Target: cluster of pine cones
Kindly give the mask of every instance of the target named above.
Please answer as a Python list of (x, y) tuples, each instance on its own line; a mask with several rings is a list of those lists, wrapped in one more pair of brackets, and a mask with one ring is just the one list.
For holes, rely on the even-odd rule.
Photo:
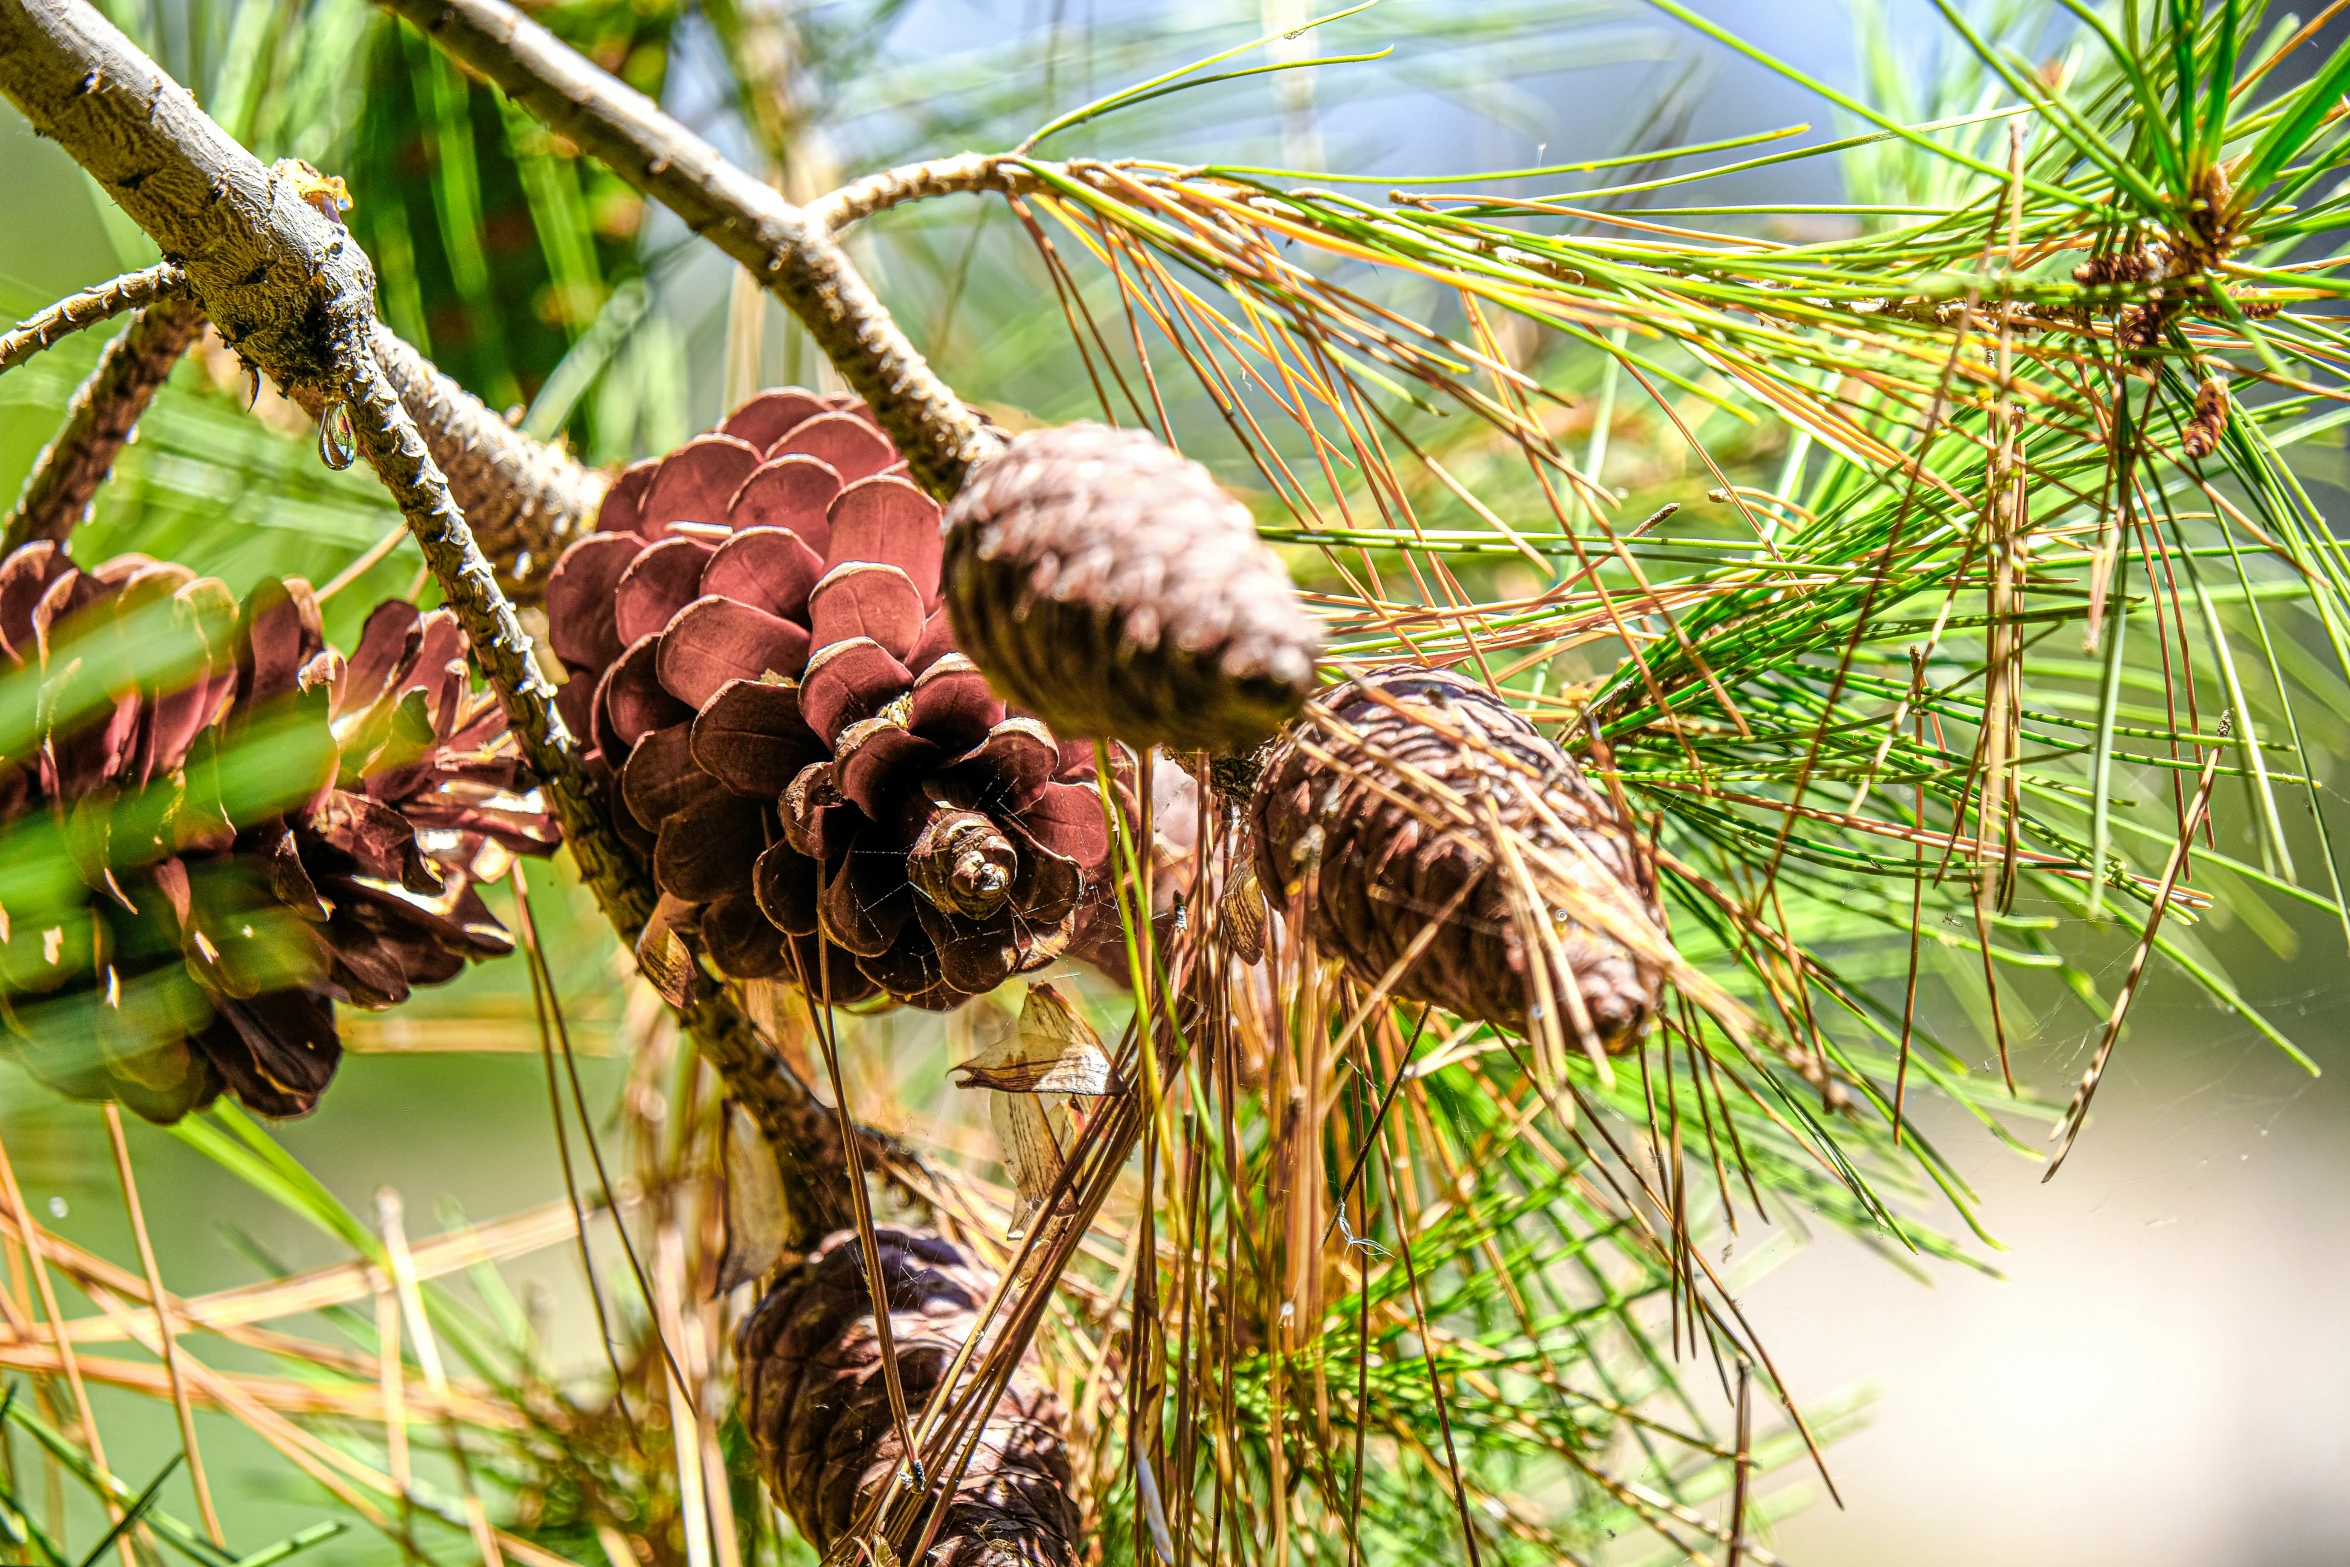
[(0, 561), (0, 818), (20, 848), (0, 881), (0, 1047), (51, 1089), (81, 1099), (116, 1099), (148, 1119), (170, 1122), (227, 1092), (258, 1113), (290, 1117), (313, 1109), (341, 1059), (333, 1005), (387, 1007), (513, 945), (474, 885), (502, 874), (513, 853), (549, 853), (557, 831), (530, 794), (495, 700), (471, 691), (455, 619), (395, 599), (376, 608), (348, 658), (325, 643), (317, 601), (301, 579), (265, 579), (240, 603), (222, 582), (133, 554), (82, 571), (59, 545), (38, 541)]
[(620, 476), (593, 534), (567, 550), (548, 585), (549, 640), (571, 676), (558, 695), (565, 719), (594, 746), (589, 766), (608, 781), (616, 824), (646, 858), (664, 897), (697, 910), (701, 951), (732, 978), (804, 978), (840, 1004), (878, 995), (942, 1011), (1069, 952), (1109, 856), (1091, 744), (1061, 741), (1035, 717), (1009, 709), (960, 649), (940, 600), (941, 516), (861, 404), (785, 389), (754, 397), (716, 429)]
[[(1031, 433), (979, 468), (943, 517), (862, 404), (788, 389), (763, 393), (681, 448), (626, 470), (548, 583), (549, 644), (568, 672), (557, 703), (664, 902), (656, 921), (729, 978), (794, 980), (837, 1004), (879, 997), (942, 1011), (1064, 956), (1118, 951), (1103, 792), (1133, 800), (1131, 746), (1256, 755), (1235, 817), (1259, 884), (1359, 979), (1510, 1029), (1527, 1027), (1533, 990), (1556, 977), (1580, 1031), (1611, 1051), (1634, 1047), (1654, 1016), (1661, 974), (1572, 908), (1526, 908), (1532, 883), (1463, 826), (1471, 801), (1547, 863), (1579, 865), (1653, 909), (1654, 872), (1618, 808), (1494, 692), (1439, 669), (1374, 669), (1330, 690), (1310, 717), (1318, 634), (1246, 513), (1202, 468), (1142, 436), (1085, 425)], [(133, 555), (84, 571), (46, 542), (0, 563), (0, 824), (52, 849), (0, 870), (0, 1046), (56, 1090), (170, 1121), (226, 1092), (270, 1116), (313, 1109), (340, 1059), (334, 1005), (387, 1006), (513, 945), (474, 885), (555, 844), (493, 700), (472, 692), (455, 619), (396, 600), (377, 607), (348, 658), (326, 645), (308, 584), (268, 579), (239, 603), (220, 582)], [(853, 1235), (836, 1235), (772, 1290), (742, 1328), (746, 1422), (776, 1492), (819, 1548), (839, 1538), (896, 1462), (869, 1296)], [(1040, 1564), (1076, 1559), (1060, 1409), (1025, 1365), (993, 1415), (948, 1508), (944, 1559)], [(885, 1229), (881, 1247), (906, 1396), (919, 1403), (971, 1331), (992, 1281), (943, 1240)]]
[[(1323, 948), (1375, 983), (1445, 907), (1445, 927), (1394, 980), (1394, 993), (1523, 1029), (1542, 951), (1557, 950), (1575, 981), (1568, 1009), (1609, 1049), (1630, 1048), (1652, 1018), (1658, 971), (1563, 911), (1548, 942), (1521, 928), (1491, 852), (1434, 822), (1411, 798), (1424, 786), (1495, 799), (1510, 830), (1614, 876), (1651, 907), (1655, 890), (1624, 822), (1562, 752), (1489, 691), (1439, 669), (1384, 668), (1324, 695), (1338, 726), (1292, 718), (1312, 691), (1318, 636), (1246, 513), (1201, 467), (1140, 434), (1082, 424), (1028, 433), (976, 469), (943, 518), (861, 403), (783, 389), (758, 395), (709, 432), (620, 476), (591, 536), (570, 547), (548, 587), (551, 645), (570, 673), (559, 701), (669, 906), (662, 928), (693, 931), (702, 955), (730, 977), (802, 979), (838, 1004), (879, 996), (942, 1011), (1063, 956), (1115, 946), (1103, 915), (1108, 853), (1091, 738), (1233, 754), (1282, 733), (1248, 815), (1263, 887), (1295, 896), (1309, 849), (1317, 861), (1309, 920)], [(1122, 751), (1112, 786), (1131, 790)]]

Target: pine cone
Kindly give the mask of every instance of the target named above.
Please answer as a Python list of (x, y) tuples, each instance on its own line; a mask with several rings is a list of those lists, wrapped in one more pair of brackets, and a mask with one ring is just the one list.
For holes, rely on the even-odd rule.
[(1206, 469), (1139, 432), (1078, 424), (1020, 434), (1001, 455), (974, 470), (947, 512), (945, 581), (957, 636), (998, 689), (1067, 735), (1108, 737), (1181, 751), (1235, 752), (1261, 742), (1298, 709), (1311, 688), (1320, 635), (1299, 604), (1279, 558), (1257, 538), (1248, 511), (1219, 487)]
[(937, 601), (941, 551), (938, 506), (903, 477), (903, 463), (863, 410), (789, 389), (760, 394), (714, 431), (621, 476), (594, 535), (567, 550), (547, 589), (551, 642), (573, 676), (562, 689), (565, 714), (592, 740), (667, 897), (698, 910), (700, 945), (722, 972), (743, 979), (828, 971), (835, 1003), (876, 994), (941, 1010), (1065, 952), (1082, 898), (1109, 856), (1088, 748), (1063, 747), (1038, 720), (1009, 711), (960, 651)]
[(241, 609), (222, 583), (132, 554), (80, 572), (56, 544), (33, 543), (0, 561), (0, 653), (41, 673), (36, 748), (0, 762), (0, 817), (39, 858), (41, 814), (54, 824), (75, 870), (64, 886), (17, 884), (0, 925), (0, 998), (16, 1058), (49, 1087), (77, 1098), (116, 1098), (147, 1118), (168, 1122), (228, 1091), (257, 1112), (283, 1117), (312, 1110), (340, 1061), (333, 1002), (386, 1007), (512, 945), (472, 885), (503, 872), (509, 852), (548, 852), (555, 829), (528, 799), (495, 702), (470, 697), (455, 619), (395, 600), (374, 612), (350, 661), (326, 646), (307, 583), (264, 579)]
[[(1468, 881), (1474, 886), (1392, 993), (1523, 1032), (1534, 993), (1529, 962), (1542, 961), (1541, 936), (1514, 917), (1499, 857), (1472, 821), (1444, 829), (1453, 816), (1407, 768), (1476, 802), (1490, 799), (1505, 827), (1572, 873), (1611, 876), (1654, 925), (1653, 872), (1608, 798), (1594, 788), (1565, 754), (1490, 690), (1448, 671), (1403, 666), (1383, 669), (1325, 692), (1320, 703), (1353, 733), (1351, 738), (1311, 714), (1294, 724), (1265, 766), (1251, 805), (1258, 877), (1270, 895), (1299, 896), (1313, 872), (1310, 928), (1317, 943), (1365, 983), (1375, 983)], [(1554, 909), (1556, 935), (1593, 1032), (1610, 1052), (1632, 1049), (1655, 1012), (1662, 971), (1589, 924)], [(1527, 801), (1522, 785), (1536, 791), (1550, 815), (1580, 842), (1579, 849)], [(1492, 752), (1515, 759), (1532, 773), (1511, 766)], [(1334, 760), (1309, 756), (1306, 741)]]
[[(891, 1475), (902, 1451), (891, 1414), (857, 1235), (845, 1230), (827, 1237), (801, 1266), (775, 1284), (743, 1323), (737, 1338), (743, 1416), (770, 1488), (813, 1547), (825, 1553), (849, 1528), (862, 1503)], [(1032, 1352), (985, 1423), (927, 1562), (951, 1567), (1075, 1567), (1077, 1524), (1059, 1400), (1035, 1376)], [(901, 1383), (910, 1410), (919, 1411), (970, 1334), (995, 1281), (952, 1244), (936, 1236), (886, 1228), (877, 1235)]]

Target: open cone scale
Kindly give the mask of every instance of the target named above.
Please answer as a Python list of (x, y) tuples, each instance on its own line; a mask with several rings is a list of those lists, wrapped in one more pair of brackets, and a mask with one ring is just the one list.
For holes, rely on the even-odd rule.
[(463, 638), (452, 615), (393, 599), (375, 609), (348, 659), (324, 643), (317, 602), (301, 579), (264, 579), (240, 605), (221, 582), (142, 555), (122, 555), (84, 571), (54, 542), (23, 545), (0, 564), (0, 666), (40, 681), (32, 748), (0, 765), (0, 821), (50, 817), (75, 870), (72, 887), (16, 892), (0, 935), (0, 1046), (52, 1089), (79, 1098), (116, 1099), (151, 1120), (171, 1121), (227, 1092), (263, 1115), (292, 1116), (313, 1110), (341, 1059), (334, 1004), (384, 1008), (514, 945), (475, 889), (517, 853), (548, 853), (557, 831), (530, 791), (495, 699), (469, 689)]
[(567, 550), (548, 587), (551, 644), (571, 673), (560, 702), (612, 784), (616, 817), (646, 856), (666, 903), (658, 928), (697, 927), (700, 949), (724, 974), (743, 979), (804, 977), (838, 1004), (877, 995), (940, 1010), (1062, 956), (1089, 915), (1108, 850), (1090, 745), (1064, 743), (1034, 717), (1008, 708), (958, 648), (940, 600), (940, 514), (860, 405), (785, 389), (752, 398), (715, 430), (622, 475), (606, 501), (596, 534)]

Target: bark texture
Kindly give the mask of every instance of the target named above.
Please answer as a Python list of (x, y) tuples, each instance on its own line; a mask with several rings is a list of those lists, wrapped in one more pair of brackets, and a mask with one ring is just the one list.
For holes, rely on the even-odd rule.
[(137, 312), (127, 327), (106, 346), (93, 370), (71, 400), (63, 429), (38, 456), (0, 539), (0, 554), (36, 540), (63, 541), (83, 518), (142, 414), (205, 323), (204, 310), (190, 298), (160, 298)]
[[(1302, 897), (1315, 942), (1365, 983), (1377, 983), (1445, 909), (1453, 910), (1393, 986), (1393, 994), (1516, 1030), (1525, 1030), (1547, 944), (1533, 919), (1548, 918), (1573, 991), (1560, 997), (1570, 1039), (1585, 1028), (1610, 1052), (1633, 1048), (1655, 1011), (1663, 973), (1591, 922), (1590, 903), (1603, 897), (1653, 923), (1653, 870), (1615, 807), (1562, 751), (1488, 688), (1448, 671), (1403, 666), (1379, 670), (1336, 687), (1283, 737), (1256, 786), (1252, 807), (1257, 873), (1269, 896)], [(1505, 851), (1475, 826), (1482, 811), (1553, 869), (1531, 882), (1545, 908), (1515, 906)]]
[(355, 240), (307, 199), (299, 165), (263, 166), (203, 113), (191, 96), (100, 16), (66, 0), (10, 0), (0, 7), (0, 87), (40, 134), (61, 142), (159, 246), (167, 264), (180, 269), (226, 343), (313, 412), (342, 395), (335, 358), (357, 339), (377, 348), (386, 373), (444, 458), (460, 502), (480, 511), (487, 536), (506, 562), (528, 551), (536, 570), (514, 575), (524, 584), (540, 581), (571, 534), (588, 526), (605, 481), (561, 453), (517, 433), (372, 320), (372, 271)]
[[(320, 408), (345, 401), (362, 450), (402, 509), (552, 805), (582, 872), (624, 940), (634, 943), (654, 903), (611, 828), (514, 614), (394, 380), (373, 356), (372, 265), (341, 225), (309, 202), (300, 165), (265, 168), (203, 113), (190, 96), (83, 0), (0, 0), (0, 88), (39, 132), (62, 143), (187, 274), (190, 287), (227, 343), (289, 393)], [(696, 973), (680, 1010), (687, 1027), (776, 1146), (798, 1227), (815, 1235), (848, 1211), (845, 1172), (803, 1141), (810, 1125), (830, 1115), (773, 1051), (723, 989)], [(435, 385), (419, 370), (407, 377), (413, 392)]]
[[(503, 592), (519, 604), (542, 600), (555, 563), (568, 544), (592, 531), (611, 476), (580, 464), (560, 447), (525, 436), (438, 369), (378, 320), (369, 327), (368, 347), (409, 417), (414, 421)], [(338, 399), (322, 388), (296, 388), (287, 392), (316, 419)]]
[(525, 603), (541, 598), (555, 562), (569, 543), (591, 531), (610, 478), (577, 462), (563, 448), (525, 436), (442, 372), (379, 321), (371, 327), (368, 346), (423, 435), (475, 537), (509, 595)]
[(167, 261), (181, 267), (225, 341), (287, 388), (340, 395), (337, 356), (363, 337), (371, 317), (372, 271), (356, 242), (308, 200), (291, 169), (265, 167), (203, 113), (192, 97), (93, 10), (71, 0), (10, 0), (0, 7), (0, 85), (38, 133), (61, 142), (158, 245)]
[(809, 221), (826, 233), (836, 234), (857, 221), (906, 202), (979, 191), (1014, 191), (1021, 172), (1013, 159), (1000, 155), (967, 153), (956, 156), (895, 167), (859, 178), (809, 202), (804, 210)]
[(928, 366), (824, 227), (662, 111), (503, 0), (381, 0), (384, 5), (523, 105), (536, 118), (677, 214), (691, 230), (740, 263), (802, 321), (817, 344), (905, 454), (914, 479), (944, 502), (961, 487), (967, 468), (994, 452), (1001, 442)]
[(0, 337), (0, 373), (13, 368), (71, 334), (82, 331), (124, 312), (139, 309), (164, 296), (185, 294), (186, 280), (181, 269), (165, 261), (75, 293), (26, 318)]
[(1044, 718), (1058, 733), (1221, 753), (1247, 749), (1265, 740), (1301, 706), (1311, 686), (1321, 642), (1278, 557), (1257, 538), (1250, 515), (1202, 466), (1141, 433), (1082, 423), (1025, 433), (979, 469), (948, 510), (944, 586), (958, 641), (1006, 697)]
[[(845, 1535), (876, 1487), (888, 1482), (902, 1454), (881, 1371), (881, 1353), (856, 1233), (830, 1235), (804, 1263), (770, 1288), (737, 1335), (744, 1416), (769, 1486), (811, 1544), (823, 1553)], [(1024, 1362), (984, 1424), (925, 1561), (944, 1567), (1075, 1567), (1077, 1519), (1068, 1495), (1071, 1477), (1059, 1401)], [(953, 1244), (935, 1235), (885, 1228), (877, 1234), (899, 1372), (909, 1409), (918, 1413), (973, 1330), (996, 1281)]]

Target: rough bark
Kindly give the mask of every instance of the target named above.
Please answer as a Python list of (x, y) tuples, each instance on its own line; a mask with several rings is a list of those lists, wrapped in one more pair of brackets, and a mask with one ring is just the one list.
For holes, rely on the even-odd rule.
[(188, 298), (159, 298), (136, 313), (127, 327), (106, 346), (93, 370), (71, 399), (63, 428), (36, 460), (0, 538), (0, 555), (34, 540), (62, 541), (82, 519), (151, 400), (205, 324), (202, 307)]
[(1014, 161), (1002, 155), (967, 153), (957, 156), (896, 167), (859, 178), (809, 202), (803, 210), (809, 222), (828, 234), (836, 234), (857, 221), (906, 202), (969, 192), (1015, 190), (1021, 172)]
[(804, 323), (818, 347), (869, 406), (906, 456), (914, 477), (943, 502), (959, 489), (968, 467), (997, 450), (1000, 441), (928, 366), (821, 223), (718, 153), (716, 149), (502, 0), (381, 0), (457, 59), (480, 73), (547, 125), (675, 213), (694, 231), (742, 264)]
[(369, 348), (422, 433), (478, 543), (497, 570), (502, 587), (521, 602), (537, 601), (562, 549), (592, 528), (610, 479), (604, 472), (581, 465), (560, 447), (523, 434), (465, 390), (379, 321), (371, 325)]
[[(611, 476), (580, 464), (561, 448), (523, 434), (436, 367), (379, 320), (369, 330), (368, 347), (419, 430), (502, 589), (517, 603), (537, 603), (561, 551), (578, 537), (591, 531)], [(288, 393), (315, 418), (334, 400), (318, 390), (294, 389)]]
[[(542, 600), (553, 565), (570, 542), (594, 529), (597, 512), (611, 479), (605, 472), (579, 464), (562, 448), (525, 435), (442, 372), (381, 321), (371, 324), (367, 345), (410, 416), (415, 421), (504, 592), (518, 604)], [(316, 419), (336, 400), (321, 388), (289, 388), (287, 394)]]
[(177, 266), (161, 261), (153, 266), (123, 275), (71, 295), (26, 318), (0, 337), (0, 373), (15, 367), (69, 335), (93, 327), (126, 311), (140, 309), (162, 297), (185, 294), (186, 276)]
[[(110, 26), (105, 37), (83, 25), (74, 7), (44, 1), (0, 7), (0, 79), (38, 133), (62, 143), (151, 237), (204, 303), (224, 341), (314, 412), (339, 395), (328, 345), (361, 331), (447, 470), (458, 502), (480, 517), (482, 539), (518, 587), (534, 592), (571, 535), (590, 527), (606, 481), (559, 450), (518, 433), (372, 319), (369, 293), (352, 285), (368, 269), (356, 241), (309, 202), (289, 169), (264, 167), (207, 117), (190, 96)], [(530, 570), (512, 570), (525, 553)]]
[[(82, 0), (0, 0), (0, 88), (41, 134), (60, 140), (187, 275), (193, 292), (229, 344), (290, 393), (321, 407), (347, 401), (358, 443), (409, 521), (560, 820), (583, 875), (625, 941), (632, 944), (654, 902), (612, 832), (514, 614), (392, 378), (374, 357), (373, 268), (343, 226), (305, 200), (295, 169), (264, 167), (200, 111), (191, 96)], [(698, 975), (681, 1013), (689, 1031), (775, 1144), (801, 1226), (816, 1234), (848, 1207), (837, 1149), (809, 1145), (810, 1127), (830, 1117), (722, 989)], [(429, 394), (438, 385), (415, 361), (407, 378), (412, 390)]]

